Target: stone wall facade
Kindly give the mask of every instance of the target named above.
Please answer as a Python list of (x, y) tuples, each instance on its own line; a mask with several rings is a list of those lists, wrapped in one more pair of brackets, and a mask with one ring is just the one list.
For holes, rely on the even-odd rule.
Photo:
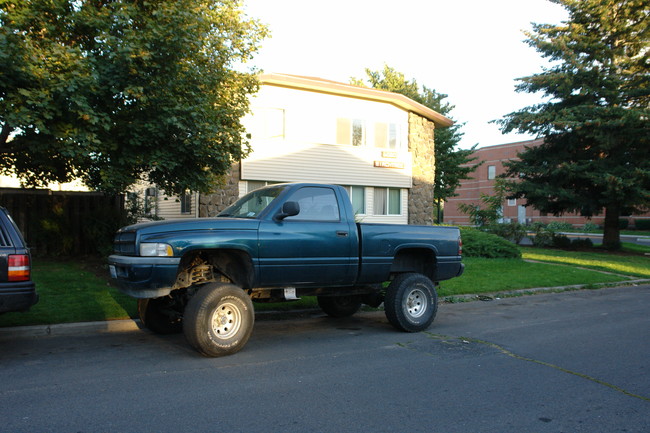
[(408, 135), (409, 149), (413, 156), (412, 181), (413, 185), (410, 191), (408, 207), (409, 218), (407, 223), (421, 225), (432, 225), (434, 221), (434, 187), (435, 165), (434, 142), (434, 132), (435, 126), (433, 122), (413, 113), (409, 113), (409, 131)]
[(241, 178), (240, 173), (240, 163), (234, 163), (231, 168), (229, 173), (225, 175), (223, 184), (218, 186), (212, 194), (200, 194), (199, 201), (199, 217), (211, 217), (215, 216), (220, 212), (233, 203), (239, 198), (239, 182)]

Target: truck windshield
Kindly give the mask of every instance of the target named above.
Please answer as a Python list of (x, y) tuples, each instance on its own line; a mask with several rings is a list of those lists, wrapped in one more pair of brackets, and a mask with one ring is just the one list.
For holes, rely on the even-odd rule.
[(217, 215), (217, 217), (252, 218), (257, 218), (260, 213), (283, 191), (285, 187), (277, 186), (258, 189), (247, 194), (242, 197), (233, 204)]

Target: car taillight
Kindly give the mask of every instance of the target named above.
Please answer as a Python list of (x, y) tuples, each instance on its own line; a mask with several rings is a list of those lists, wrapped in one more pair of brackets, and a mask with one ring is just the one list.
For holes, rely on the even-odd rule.
[(8, 255), (8, 281), (28, 281), (30, 278), (30, 261), (28, 255)]
[(459, 256), (462, 255), (462, 240), (459, 236), (458, 241), (458, 254)]

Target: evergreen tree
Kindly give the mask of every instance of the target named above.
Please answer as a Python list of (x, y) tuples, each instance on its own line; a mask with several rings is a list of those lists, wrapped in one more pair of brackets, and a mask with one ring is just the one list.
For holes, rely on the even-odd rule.
[[(435, 142), (434, 146), (435, 166), (434, 195), (438, 214), (436, 222), (442, 222), (441, 210), (443, 202), (450, 197), (457, 196), (456, 191), (462, 180), (471, 178), (470, 174), (476, 167), (469, 167), (465, 164), (476, 159), (470, 156), (476, 146), (469, 149), (455, 149), (463, 135), (460, 130), (463, 125), (457, 123), (450, 127), (435, 130)], [(416, 80), (407, 80), (403, 74), (385, 64), (383, 71), (373, 71), (366, 69), (367, 79), (371, 87), (401, 94), (449, 118), (454, 106), (445, 101), (447, 96), (425, 86), (420, 87)], [(359, 79), (352, 79), (352, 84), (364, 86), (364, 81)]]
[(547, 101), (509, 114), (499, 121), (504, 132), (516, 131), (534, 134), (545, 139), (540, 147), (528, 148), (519, 155), (520, 160), (508, 163), (506, 175), (512, 179), (509, 185), (515, 196), (525, 198), (528, 204), (541, 211), (557, 215), (567, 212), (576, 212), (589, 217), (605, 211), (604, 245), (609, 248), (620, 248), (619, 215), (642, 212), (650, 208), (650, 130), (648, 125), (650, 96), (649, 57), (650, 27), (648, 17), (650, 10), (648, 0), (550, 0), (567, 8), (569, 19), (560, 25), (535, 24), (532, 32), (527, 32), (527, 43), (552, 62), (542, 73), (521, 78), (516, 90), (527, 92), (543, 92)]

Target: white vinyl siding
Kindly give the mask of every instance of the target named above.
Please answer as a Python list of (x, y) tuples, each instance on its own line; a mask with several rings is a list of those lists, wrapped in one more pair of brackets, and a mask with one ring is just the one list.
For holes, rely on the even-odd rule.
[[(243, 180), (259, 180), (295, 182), (313, 182), (349, 185), (384, 186), (406, 188), (412, 187), (412, 155), (407, 152), (400, 152), (397, 158), (385, 159), (381, 150), (367, 147), (335, 146), (298, 143), (293, 142), (283, 146), (265, 146), (261, 143), (255, 143), (253, 152), (242, 161), (241, 170)], [(404, 168), (390, 168), (374, 167), (374, 161), (400, 162)]]
[(186, 213), (182, 212), (181, 196), (169, 196), (159, 195), (157, 202), (157, 216), (166, 220), (171, 219), (192, 218), (197, 217), (197, 213), (198, 203), (197, 199), (198, 194), (194, 193), (190, 193), (188, 198), (186, 204), (189, 205), (190, 211)]

